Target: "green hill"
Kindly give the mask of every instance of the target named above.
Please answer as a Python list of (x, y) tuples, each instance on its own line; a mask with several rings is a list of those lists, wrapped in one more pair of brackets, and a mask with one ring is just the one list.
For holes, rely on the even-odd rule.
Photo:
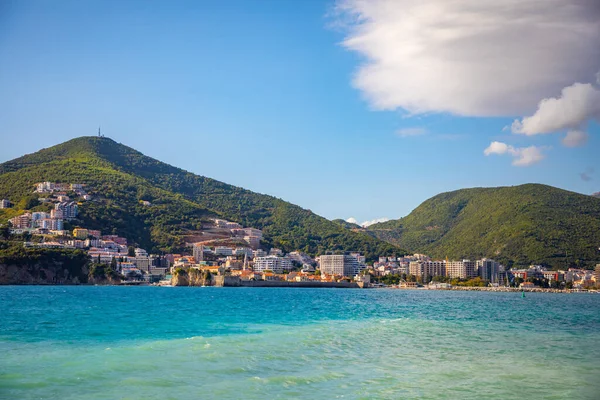
[[(256, 193), (182, 170), (146, 156), (131, 148), (107, 138), (95, 137), (83, 137), (0, 164), (0, 198), (7, 198), (16, 205), (15, 210), (0, 210), (0, 219), (8, 218), (18, 211), (35, 205), (37, 196), (32, 195), (35, 183), (45, 181), (86, 184), (86, 190), (94, 196), (94, 201), (82, 202), (78, 224), (109, 233), (117, 233), (152, 251), (178, 251), (184, 247), (183, 237), (200, 229), (203, 221), (216, 216), (240, 223), (244, 226), (262, 229), (268, 246), (279, 247), (286, 251), (300, 250), (314, 255), (327, 251), (361, 251), (371, 260), (380, 255), (403, 254), (402, 250), (367, 234), (351, 232), (338, 225), (307, 210), (271, 196)], [(148, 200), (152, 205), (144, 206), (141, 200)]]
[(334, 222), (343, 227), (347, 229), (357, 229), (361, 230), (364, 228), (363, 227), (355, 223), (348, 222), (342, 219), (335, 219), (331, 221)]
[(517, 265), (544, 264), (555, 267), (565, 267), (567, 262), (571, 265), (594, 265), (600, 257), (598, 249), (600, 245), (600, 199), (538, 184), (528, 184), (511, 187), (464, 189), (437, 195), (421, 204), (406, 217), (369, 226), (368, 231), (374, 236), (412, 251), (428, 254), (434, 257), (455, 259), (485, 257), (491, 257), (509, 264), (513, 262)]

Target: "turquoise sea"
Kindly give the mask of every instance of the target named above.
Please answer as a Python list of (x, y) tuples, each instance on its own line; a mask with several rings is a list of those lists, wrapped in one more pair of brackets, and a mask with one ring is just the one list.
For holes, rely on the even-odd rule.
[(435, 399), (600, 399), (600, 294), (529, 294), (523, 299), (520, 293), (453, 292), (442, 291), (269, 288), (168, 288), (162, 287), (0, 286), (0, 399), (242, 399), (300, 398), (321, 399), (424, 398)]

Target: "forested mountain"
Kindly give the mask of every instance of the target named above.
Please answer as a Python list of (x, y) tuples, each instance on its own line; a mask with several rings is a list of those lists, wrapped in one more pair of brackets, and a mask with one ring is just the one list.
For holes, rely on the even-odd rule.
[[(365, 234), (353, 232), (310, 211), (271, 196), (256, 193), (205, 177), (196, 175), (146, 156), (131, 148), (104, 137), (80, 137), (56, 146), (0, 164), (0, 198), (7, 198), (16, 205), (15, 210), (0, 210), (0, 218), (6, 218), (23, 209), (35, 207), (42, 209), (47, 206), (36, 204), (38, 195), (32, 194), (36, 182), (83, 183), (95, 200), (80, 204), (79, 224), (108, 233), (115, 232), (152, 251), (174, 251), (183, 249), (183, 236), (200, 229), (203, 221), (216, 216), (263, 230), (267, 246), (279, 247), (286, 251), (301, 250), (313, 255), (328, 251), (361, 251), (371, 260), (380, 255), (404, 254), (399, 248)], [(144, 205), (141, 201), (149, 201), (151, 205)]]
[(464, 189), (437, 195), (422, 203), (406, 217), (369, 226), (366, 230), (374, 236), (414, 252), (425, 253), (435, 257), (455, 259), (485, 257), (495, 258), (506, 263), (514, 262), (518, 265), (528, 265), (532, 263), (541, 263), (556, 267), (582, 265), (593, 266), (600, 258), (600, 199), (539, 184), (528, 184), (511, 187)]

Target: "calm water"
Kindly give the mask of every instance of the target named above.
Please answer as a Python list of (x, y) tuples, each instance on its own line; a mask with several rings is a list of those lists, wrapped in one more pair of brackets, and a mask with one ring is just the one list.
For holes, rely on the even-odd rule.
[(524, 300), (519, 293), (271, 288), (52, 287), (0, 287), (0, 399), (84, 399), (329, 398), (405, 398), (600, 399), (600, 294), (528, 294)]

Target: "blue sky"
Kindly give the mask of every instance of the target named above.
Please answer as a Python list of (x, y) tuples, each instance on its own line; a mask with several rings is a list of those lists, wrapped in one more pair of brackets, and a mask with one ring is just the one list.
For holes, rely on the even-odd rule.
[[(395, 18), (380, 0), (373, 0), (366, 8), (353, 1), (217, 1), (182, 2), (58, 1), (2, 2), (0, 13), (0, 162), (84, 135), (94, 135), (101, 124), (103, 134), (155, 158), (193, 172), (290, 201), (331, 219), (353, 217), (360, 222), (383, 217), (401, 218), (426, 199), (440, 192), (469, 187), (510, 185), (537, 182), (587, 194), (600, 190), (600, 132), (593, 103), (582, 121), (567, 124), (548, 120), (547, 115), (561, 115), (561, 90), (576, 82), (585, 83), (592, 100), (598, 86), (591, 72), (600, 71), (599, 58), (579, 59), (579, 64), (560, 65), (560, 73), (537, 64), (523, 60), (504, 69), (531, 72), (530, 77), (514, 71), (516, 89), (503, 84), (507, 94), (492, 86), (505, 77), (490, 80), (485, 63), (476, 70), (467, 70), (454, 60), (432, 42), (416, 52), (402, 52), (421, 40), (396, 29), (406, 12)], [(565, 41), (552, 51), (536, 54), (536, 58), (574, 56), (579, 47)], [(469, 61), (483, 49), (477, 43), (460, 43), (457, 53)], [(566, 129), (577, 130), (575, 148), (563, 145)], [(538, 101), (554, 96), (557, 109), (538, 108)], [(582, 15), (574, 14), (564, 22), (583, 27)], [(541, 50), (545, 44), (525, 41), (525, 45)], [(395, 34), (377, 38), (380, 27)], [(433, 23), (430, 14), (416, 22)], [(497, 42), (499, 50), (516, 43)], [(440, 83), (431, 78), (448, 73)], [(510, 130), (515, 118), (523, 123)], [(572, 96), (580, 96), (579, 87), (574, 87)], [(523, 153), (522, 149), (533, 146), (535, 151)], [(530, 88), (518, 81), (536, 83)], [(535, 77), (550, 77), (538, 82)]]

